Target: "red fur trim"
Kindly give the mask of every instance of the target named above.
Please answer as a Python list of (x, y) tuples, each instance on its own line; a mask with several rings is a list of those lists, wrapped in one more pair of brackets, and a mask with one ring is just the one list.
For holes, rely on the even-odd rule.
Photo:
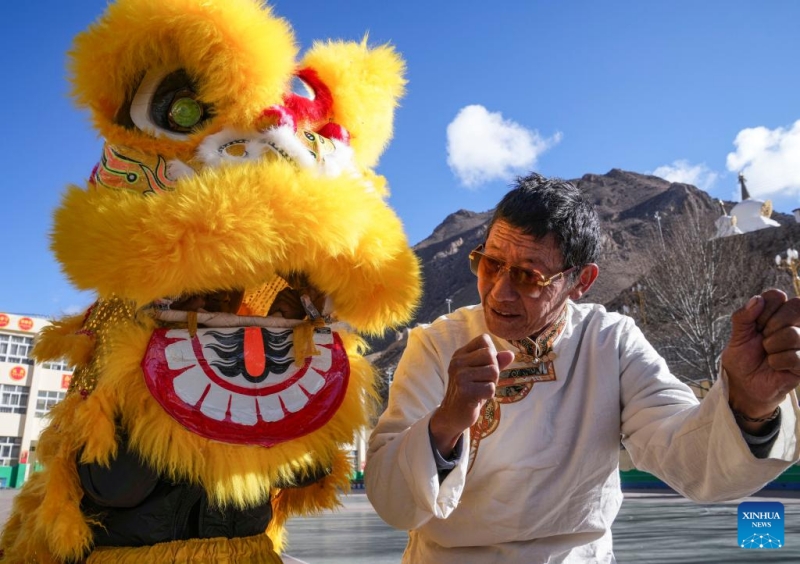
[(256, 121), (256, 130), (263, 131), (271, 127), (284, 126), (291, 126), (296, 133), (297, 126), (293, 115), (283, 106), (275, 105), (265, 109)]
[(315, 131), (332, 119), (333, 98), (329, 89), (322, 81), (314, 69), (305, 68), (298, 71), (297, 77), (304, 81), (314, 92), (314, 100), (292, 93), (287, 94), (284, 98), (284, 104), (290, 114), (294, 116), (298, 127)]
[(320, 135), (324, 137), (338, 140), (349, 145), (350, 141), (350, 135), (348, 130), (339, 124), (331, 122), (321, 128), (316, 132)]

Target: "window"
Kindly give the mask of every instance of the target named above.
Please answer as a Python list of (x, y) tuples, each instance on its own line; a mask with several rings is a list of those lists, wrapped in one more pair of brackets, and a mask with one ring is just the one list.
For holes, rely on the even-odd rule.
[(53, 391), (39, 391), (37, 397), (35, 412), (34, 416), (40, 418), (45, 416), (53, 406), (65, 397), (65, 392)]
[(66, 361), (62, 359), (61, 361), (43, 363), (42, 366), (43, 368), (53, 370), (64, 372), (70, 372), (74, 369), (69, 365), (68, 365)]
[(27, 409), (27, 405), (29, 393), (29, 388), (26, 386), (0, 385), (0, 413), (6, 413), (25, 414)]
[(16, 437), (0, 436), (0, 466), (9, 466), (13, 463), (16, 463), (19, 459), (21, 439), (20, 437)]
[(30, 353), (33, 347), (33, 337), (4, 334), (0, 334), (0, 361), (24, 364), (33, 365), (35, 361), (31, 358)]

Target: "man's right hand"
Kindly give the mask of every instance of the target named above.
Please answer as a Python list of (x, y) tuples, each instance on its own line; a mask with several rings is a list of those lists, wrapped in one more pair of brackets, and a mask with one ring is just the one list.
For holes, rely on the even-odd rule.
[(493, 397), (500, 372), (514, 360), (514, 353), (510, 351), (497, 351), (488, 333), (477, 337), (454, 353), (448, 368), (448, 382), (443, 400), (432, 416), (430, 422), (430, 432), (437, 450), (446, 458), (450, 456), (461, 434), (477, 421), (482, 407), (486, 401)]

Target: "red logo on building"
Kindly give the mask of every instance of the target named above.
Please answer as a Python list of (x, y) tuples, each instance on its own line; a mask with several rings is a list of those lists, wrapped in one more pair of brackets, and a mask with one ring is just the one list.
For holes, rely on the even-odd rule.
[(72, 375), (70, 374), (62, 374), (61, 385), (62, 389), (68, 389), (71, 381)]
[(28, 317), (23, 317), (18, 320), (18, 325), (21, 330), (27, 331), (33, 328), (34, 323), (32, 319)]
[(0, 314), (0, 328), (5, 327), (9, 324), (10, 320), (9, 316), (5, 314)]
[(24, 379), (26, 376), (26, 371), (24, 367), (20, 366), (15, 366), (10, 370), (9, 374), (12, 379), (18, 381)]

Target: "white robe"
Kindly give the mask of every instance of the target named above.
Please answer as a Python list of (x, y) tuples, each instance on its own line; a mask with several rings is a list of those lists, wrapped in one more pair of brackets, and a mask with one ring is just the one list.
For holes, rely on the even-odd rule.
[[(529, 394), (519, 402), (502, 405), (499, 428), (481, 441), (474, 465), (467, 474), (469, 437), (467, 432), (460, 461), (440, 486), (428, 432), (429, 418), (442, 399), (446, 387), (448, 362), (454, 351), (479, 334), (488, 333), (481, 306), (467, 307), (413, 330), (390, 389), (389, 404), (371, 435), (365, 473), (366, 493), (379, 515), (390, 525), (410, 532), (403, 563), (464, 564), (571, 562), (614, 562), (610, 529), (622, 501), (618, 471), (620, 438), (639, 469), (652, 472), (686, 497), (705, 502), (735, 499), (752, 494), (800, 458), (796, 397), (792, 393), (782, 405), (782, 426), (767, 460), (753, 457), (728, 407), (725, 379), (721, 377), (700, 405), (689, 388), (676, 379), (630, 318), (606, 311), (602, 306), (569, 303), (566, 327), (554, 344), (556, 381), (535, 383)], [(493, 337), (497, 350), (515, 350), (507, 341)]]

